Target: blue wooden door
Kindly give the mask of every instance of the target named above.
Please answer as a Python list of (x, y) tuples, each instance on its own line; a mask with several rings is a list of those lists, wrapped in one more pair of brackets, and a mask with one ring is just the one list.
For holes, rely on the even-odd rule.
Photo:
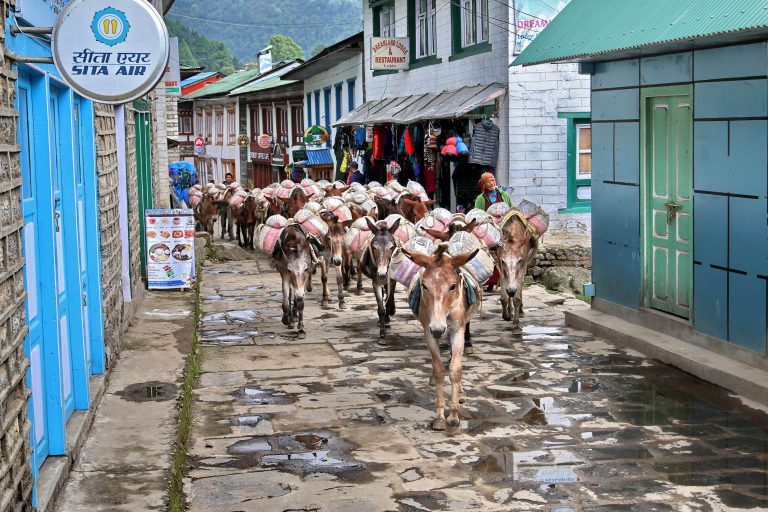
[(50, 156), (51, 175), (54, 204), (55, 229), (54, 240), (54, 255), (56, 293), (58, 320), (59, 366), (62, 398), (65, 421), (71, 416), (75, 408), (71, 350), (70, 327), (70, 321), (67, 280), (67, 266), (64, 241), (65, 230), (72, 229), (72, 224), (67, 222), (71, 218), (65, 218), (64, 194), (62, 188), (62, 148), (61, 125), (62, 121), (59, 108), (59, 90), (51, 85), (49, 100), (49, 139), (51, 151)]
[(83, 152), (85, 146), (82, 135), (83, 126), (81, 119), (83, 98), (75, 96), (73, 102), (73, 148), (77, 213), (77, 221), (78, 249), (80, 265), (80, 287), (83, 333), (83, 353), (85, 378), (91, 374), (91, 340), (89, 324), (88, 304), (89, 300), (88, 293), (89, 288), (88, 269), (86, 257), (87, 236), (86, 223), (86, 197), (85, 174)]
[(28, 74), (19, 74), (17, 100), (17, 109), (19, 113), (18, 132), (18, 139), (20, 147), (20, 163), (22, 174), (22, 210), (24, 219), (23, 240), (23, 250), (25, 261), (25, 278), (27, 294), (26, 307), (26, 314), (29, 331), (25, 340), (25, 353), (30, 363), (30, 369), (27, 375), (27, 386), (32, 392), (28, 402), (28, 409), (32, 426), (31, 439), (33, 450), (33, 469), (37, 471), (49, 453), (49, 445), (45, 373), (45, 361), (43, 343), (43, 325), (40, 300), (41, 294), (39, 272), (41, 259), (37, 241), (39, 237), (39, 213), (33, 158), (35, 153), (34, 138), (32, 134), (33, 107), (31, 85)]

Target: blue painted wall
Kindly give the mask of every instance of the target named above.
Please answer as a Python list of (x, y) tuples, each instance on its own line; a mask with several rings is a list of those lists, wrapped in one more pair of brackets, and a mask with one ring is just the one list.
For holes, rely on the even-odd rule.
[(766, 355), (768, 339), (768, 43), (758, 43), (596, 64), (592, 82), (593, 153), (592, 209), (593, 273), (597, 296), (604, 300), (632, 308), (641, 308), (642, 251), (640, 225), (640, 165), (639, 94), (642, 87), (688, 83), (694, 83), (694, 275), (693, 329), (759, 353)]

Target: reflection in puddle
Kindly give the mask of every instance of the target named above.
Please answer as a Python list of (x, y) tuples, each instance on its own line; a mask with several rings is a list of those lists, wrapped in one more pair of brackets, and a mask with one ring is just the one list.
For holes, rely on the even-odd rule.
[(249, 387), (245, 387), (236, 392), (236, 394), (240, 402), (252, 405), (282, 405), (289, 404), (293, 402), (292, 398), (285, 394), (274, 390), (253, 388)]
[(503, 474), (502, 479), (510, 479), (514, 481), (555, 483), (580, 481), (574, 470), (584, 462), (570, 452), (563, 450), (553, 450), (551, 451), (533, 451), (525, 452), (503, 451), (482, 457), (472, 465), (472, 471), (487, 474), (493, 479), (495, 474)]

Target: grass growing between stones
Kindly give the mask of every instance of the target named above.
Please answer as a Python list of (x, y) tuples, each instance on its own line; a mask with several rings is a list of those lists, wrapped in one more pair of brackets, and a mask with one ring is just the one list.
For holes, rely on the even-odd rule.
[(191, 420), (191, 408), (194, 388), (200, 373), (199, 348), (198, 332), (201, 314), (200, 284), (202, 272), (202, 267), (198, 264), (197, 273), (197, 282), (195, 286), (194, 319), (194, 330), (191, 350), (185, 365), (182, 390), (179, 400), (179, 407), (178, 426), (169, 487), (169, 502), (168, 511), (173, 512), (181, 512), (187, 509), (187, 502), (184, 490), (184, 480), (189, 471), (188, 458), (188, 443)]

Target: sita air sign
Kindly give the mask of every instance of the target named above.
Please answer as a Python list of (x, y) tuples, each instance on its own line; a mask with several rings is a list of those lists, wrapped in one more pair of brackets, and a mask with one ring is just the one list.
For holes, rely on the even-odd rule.
[(53, 58), (59, 73), (77, 92), (96, 101), (115, 104), (128, 102), (144, 95), (155, 87), (165, 72), (169, 54), (169, 44), (168, 33), (162, 18), (149, 2), (142, 0), (74, 0), (60, 14), (53, 29)]

